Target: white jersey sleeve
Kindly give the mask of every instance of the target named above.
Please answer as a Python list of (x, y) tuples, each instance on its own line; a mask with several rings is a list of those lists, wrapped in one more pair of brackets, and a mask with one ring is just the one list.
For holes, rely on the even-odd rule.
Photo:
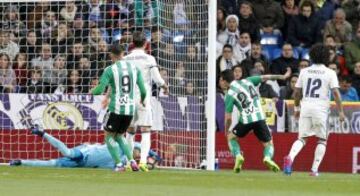
[(151, 76), (152, 80), (159, 86), (163, 86), (165, 83), (165, 82), (161, 76), (159, 71), (158, 67), (152, 67), (151, 69), (150, 67)]
[(296, 88), (303, 88), (302, 84), (303, 86), (303, 73), (302, 75), (303, 71), (304, 70), (301, 70), (297, 81), (295, 85)]
[(339, 84), (338, 77), (337, 78), (336, 72), (331, 70), (333, 72), (329, 72), (331, 73), (329, 74), (331, 78), (330, 84), (330, 88), (333, 89), (335, 88), (339, 88)]

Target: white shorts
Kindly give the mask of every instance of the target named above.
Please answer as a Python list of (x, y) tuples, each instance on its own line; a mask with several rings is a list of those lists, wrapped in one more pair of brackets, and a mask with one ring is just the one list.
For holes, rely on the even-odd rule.
[(130, 125), (130, 127), (142, 126), (147, 127), (151, 127), (152, 125), (152, 112), (151, 108), (150, 101), (146, 101), (146, 105), (145, 108), (142, 104), (138, 103), (136, 105), (135, 113), (132, 121)]
[(311, 136), (315, 136), (322, 139), (327, 140), (328, 136), (328, 126), (327, 128), (328, 120), (328, 114), (319, 115), (319, 114), (316, 116), (311, 116), (313, 117), (307, 116), (301, 116), (300, 114), (299, 125), (299, 138), (309, 137)]

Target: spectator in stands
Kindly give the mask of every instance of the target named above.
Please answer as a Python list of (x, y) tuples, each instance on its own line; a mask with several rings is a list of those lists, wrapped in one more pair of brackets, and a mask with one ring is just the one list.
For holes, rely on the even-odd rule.
[(22, 37), (26, 35), (26, 27), (25, 25), (20, 19), (18, 7), (14, 5), (10, 5), (5, 9), (5, 13), (3, 16), (1, 24), (3, 30), (5, 30), (14, 33), (15, 36), (18, 37)]
[(43, 81), (42, 78), (42, 71), (36, 68), (30, 71), (30, 78), (27, 83), (26, 87), (21, 88), (20, 92), (23, 93), (31, 94), (35, 93), (51, 93), (49, 83)]
[(239, 80), (243, 79), (246, 75), (246, 73), (244, 69), (241, 65), (236, 65), (232, 67), (232, 70), (234, 74), (234, 78), (235, 80)]
[(298, 79), (298, 74), (293, 74), (290, 78), (287, 85), (280, 88), (280, 99), (287, 100), (294, 100), (294, 93), (295, 85)]
[(93, 75), (100, 76), (105, 68), (111, 64), (110, 54), (108, 52), (108, 46), (106, 42), (104, 41), (100, 41), (97, 47), (97, 51), (93, 51), (92, 54), (97, 54), (95, 55), (91, 55), (91, 59), (90, 57), (91, 63), (91, 68), (92, 70), (90, 75)]
[(162, 33), (161, 29), (157, 27), (153, 27), (152, 31), (151, 32), (151, 55), (156, 56), (158, 56), (160, 51), (159, 52), (160, 43), (162, 46), (161, 40), (162, 42)]
[(225, 31), (226, 27), (226, 20), (227, 14), (224, 8), (220, 7), (218, 7), (217, 12), (217, 34), (219, 34)]
[(184, 0), (175, 0), (174, 5), (173, 13), (174, 23), (176, 25), (180, 25), (187, 24), (188, 22), (188, 18), (187, 14), (185, 10), (185, 4)]
[(196, 92), (194, 83), (190, 81), (187, 81), (185, 87), (185, 95), (190, 96), (195, 96), (197, 95)]
[(11, 64), (11, 60), (9, 56), (5, 53), (0, 53), (0, 93), (10, 93), (15, 92), (16, 82), (16, 76), (14, 71), (12, 68)]
[[(334, 12), (337, 7), (335, 4), (336, 1), (332, 0), (310, 0), (313, 4), (315, 7), (315, 9), (317, 17), (320, 21), (321, 27), (323, 28), (326, 22), (332, 18)], [(300, 2), (300, 6), (301, 4), (303, 2)], [(309, 1), (307, 0), (306, 0), (304, 1)]]
[[(272, 74), (285, 74), (287, 70), (287, 68), (291, 68), (292, 73), (298, 73), (298, 61), (297, 59), (293, 57), (293, 49), (291, 44), (287, 43), (283, 45), (282, 50), (282, 56), (273, 60), (273, 61), (270, 67), (270, 70)], [(287, 82), (283, 81), (278, 81), (278, 84), (281, 86), (285, 86)]]
[(105, 40), (100, 29), (96, 27), (92, 27), (90, 30), (90, 34), (87, 45), (88, 43), (89, 48), (93, 48), (94, 47), (96, 48), (98, 46), (99, 42), (103, 40), (106, 41), (106, 38)]
[(149, 24), (154, 25), (158, 24), (159, 20), (159, 5), (157, 1), (153, 0), (134, 0), (134, 11), (135, 13), (134, 18), (135, 22), (135, 26), (145, 26), (146, 20)]
[(66, 86), (63, 92), (63, 93), (70, 94), (75, 94), (84, 93), (88, 92), (88, 85), (82, 85), (81, 72), (81, 71), (74, 69), (73, 69), (68, 72), (68, 77), (66, 82)]
[(233, 49), (234, 57), (238, 62), (241, 62), (250, 56), (251, 50), (251, 41), (250, 34), (247, 32), (241, 32), (240, 34), (240, 38), (238, 42)]
[(31, 67), (34, 68), (32, 69), (37, 68), (42, 71), (42, 81), (48, 83), (52, 82), (51, 81), (51, 74), (53, 67), (54, 61), (52, 57), (51, 46), (48, 44), (43, 42), (39, 56), (36, 58), (31, 60)]
[(245, 60), (241, 62), (241, 65), (243, 65), (245, 69), (246, 73), (250, 73), (250, 69), (251, 71), (254, 67), (253, 66), (255, 62), (255, 61), (260, 60), (264, 62), (266, 68), (267, 67), (269, 66), (269, 61), (265, 55), (263, 54), (262, 53), (262, 47), (260, 43), (258, 42), (256, 42), (251, 44), (251, 52), (250, 56), (245, 59)]
[(312, 45), (322, 40), (321, 29), (320, 21), (316, 17), (312, 3), (309, 1), (304, 1), (300, 7), (301, 14), (293, 17), (290, 21), (288, 29), (288, 42), (294, 46), (298, 51), (301, 56), (305, 54)]
[(6, 53), (10, 58), (10, 60), (13, 60), (19, 51), (19, 46), (15, 43), (10, 40), (9, 33), (5, 31), (1, 30), (0, 31), (0, 53)]
[(236, 14), (239, 7), (239, 2), (242, 2), (238, 0), (229, 0), (223, 1), (225, 0), (218, 0), (218, 5), (225, 8), (226, 12), (230, 14)]
[(306, 59), (301, 59), (299, 62), (298, 66), (299, 72), (303, 69), (310, 66), (310, 61)]
[(86, 21), (89, 22), (89, 27), (102, 26), (103, 19), (101, 13), (101, 6), (102, 4), (100, 0), (89, 0), (87, 5), (85, 6), (83, 6), (83, 8), (82, 12), (85, 13), (84, 16), (83, 16)]
[[(166, 69), (162, 68), (161, 69), (160, 67), (159, 72), (162, 78), (169, 87), (169, 91), (171, 95), (172, 94), (174, 93), (174, 88), (173, 84), (169, 83), (169, 78), (168, 71)], [(152, 95), (154, 96), (165, 97), (169, 95), (165, 94), (164, 95), (164, 91), (163, 88), (158, 87), (156, 84), (154, 84), (152, 90), (153, 88), (153, 92)]]
[(237, 44), (240, 36), (240, 33), (238, 29), (239, 21), (238, 17), (235, 15), (228, 15), (226, 19), (226, 27), (225, 31), (217, 35), (217, 41), (223, 45), (228, 44), (230, 44), (233, 48)]
[(90, 82), (90, 78), (92, 75), (91, 64), (88, 58), (86, 57), (82, 57), (81, 59), (80, 57), (79, 63), (77, 67), (77, 69), (81, 71), (81, 76), (80, 74), (81, 80), (81, 85), (86, 86), (88, 86)]
[(330, 57), (330, 61), (328, 62), (332, 63), (336, 63), (341, 73), (341, 75), (349, 75), (349, 70), (347, 68), (345, 64), (345, 60), (343, 56), (339, 55), (336, 51), (336, 47), (329, 47)]
[(75, 19), (72, 24), (74, 37), (75, 37), (77, 42), (79, 39), (82, 43), (83, 42), (87, 41), (89, 33), (88, 23), (85, 22), (82, 18), (80, 14), (77, 14), (75, 17)]
[(28, 29), (32, 29), (43, 19), (44, 13), (45, 13), (50, 10), (50, 1), (41, 1), (37, 2), (33, 10), (29, 10), (29, 14), (27, 16), (27, 27)]
[(238, 15), (239, 21), (239, 31), (242, 32), (248, 32), (250, 35), (251, 40), (254, 42), (259, 42), (260, 40), (260, 27), (259, 23), (253, 14), (253, 10), (252, 5), (251, 3), (247, 1), (243, 1), (240, 5), (239, 16)]
[(337, 47), (336, 40), (335, 42), (335, 38), (334, 36), (329, 34), (330, 35), (327, 35), (324, 39), (324, 43), (326, 46), (333, 47)]
[(329, 68), (335, 71), (336, 74), (339, 78), (342, 74), (341, 75), (340, 70), (338, 64), (334, 62), (330, 62), (332, 63), (329, 63), (328, 68)]
[(345, 44), (344, 49), (345, 56), (346, 62), (346, 67), (352, 72), (354, 71), (355, 63), (359, 62), (360, 60), (360, 26), (357, 28), (356, 35), (352, 41)]
[(339, 3), (341, 3), (341, 6), (344, 10), (346, 14), (346, 20), (352, 25), (353, 29), (355, 29), (359, 26), (360, 18), (360, 1), (356, 0), (343, 0)]
[(174, 84), (174, 93), (178, 95), (184, 95), (185, 91), (185, 86), (187, 79), (185, 74), (186, 72), (185, 67), (183, 62), (179, 61), (177, 64), (175, 72), (172, 78), (171, 76), (171, 80), (172, 79), (170, 82), (173, 86)]
[(46, 14), (43, 15), (43, 20), (42, 18), (41, 22), (37, 23), (36, 27), (37, 33), (37, 37), (43, 41), (41, 42), (49, 42), (52, 36), (52, 32), (57, 28), (58, 22), (55, 13), (52, 11), (47, 11)]
[(234, 57), (233, 51), (233, 47), (229, 44), (225, 44), (223, 48), (223, 52), (221, 56), (217, 59), (216, 64), (216, 74), (217, 82), (220, 75), (220, 73), (224, 71), (224, 70), (228, 70), (233, 69), (231, 68), (239, 63)]
[(65, 55), (61, 54), (58, 54), (55, 58), (53, 68), (51, 74), (52, 74), (51, 79), (51, 85), (61, 85), (65, 84), (65, 83), (67, 76), (66, 62), (66, 58)]
[(343, 9), (339, 8), (334, 13), (334, 18), (331, 20), (327, 21), (327, 22), (324, 29), (324, 40), (328, 34), (334, 36), (337, 45), (341, 45), (345, 42), (347, 42), (351, 40), (352, 34), (352, 27), (350, 23), (345, 20), (346, 16), (346, 15)]
[(260, 25), (265, 33), (269, 33), (275, 31), (276, 29), (279, 33), (279, 30), (283, 27), (284, 23), (284, 16), (283, 12), (279, 3), (274, 1), (275, 0), (254, 0), (253, 3), (254, 14), (260, 23)]
[(18, 53), (15, 58), (15, 60), (13, 64), (13, 69), (14, 69), (17, 81), (17, 83), (20, 88), (26, 86), (27, 81), (28, 77), (28, 64), (27, 55), (24, 53)]
[(72, 23), (74, 21), (76, 13), (78, 12), (78, 9), (76, 5), (75, 6), (75, 1), (71, 0), (72, 1), (67, 1), (65, 2), (65, 6), (61, 8), (60, 13), (60, 21), (64, 21), (68, 23)]
[(57, 30), (56, 28), (53, 34), (53, 38), (51, 39), (50, 43), (52, 47), (52, 52), (53, 54), (64, 53), (68, 53), (67, 48), (73, 44), (73, 35), (71, 31), (65, 23), (60, 23), (58, 26)]
[[(260, 96), (264, 98), (274, 98), (274, 101), (277, 101), (279, 96), (278, 95), (277, 91), (276, 93), (275, 91), (271, 85), (266, 82), (261, 82), (259, 89)], [(262, 75), (266, 73), (266, 69), (263, 62), (259, 60), (255, 62), (254, 69), (253, 68), (250, 72), (250, 75), (253, 76)]]
[(30, 61), (35, 58), (36, 58), (36, 54), (39, 49), (40, 51), (41, 42), (37, 38), (35, 31), (31, 30), (30, 29), (27, 33), (27, 34), (26, 38), (21, 39), (20, 42), (20, 52), (23, 53), (27, 54), (27, 59)]
[(67, 69), (74, 69), (76, 65), (76, 63), (78, 63), (81, 57), (82, 58), (84, 55), (84, 47), (81, 41), (78, 41), (74, 43), (71, 49), (71, 54), (68, 55), (67, 62)]
[(360, 61), (356, 63), (354, 69), (354, 73), (352, 77), (352, 83), (353, 87), (357, 90), (358, 95), (360, 95)]
[(133, 18), (133, 16), (131, 12), (134, 9), (132, 4), (130, 1), (116, 0), (111, 0), (109, 1), (104, 6), (104, 10), (102, 10), (102, 17), (105, 21), (105, 27), (107, 30), (109, 35), (115, 36), (121, 34), (121, 27), (124, 27), (122, 23), (126, 23), (129, 19)]
[(282, 9), (284, 13), (284, 25), (281, 29), (281, 31), (285, 40), (286, 40), (288, 39), (287, 35), (288, 31), (288, 26), (292, 17), (297, 16), (299, 13), (299, 9), (297, 5), (296, 4), (295, 0), (282, 0), (281, 5)]
[(341, 97), (342, 101), (346, 101), (353, 102), (359, 101), (359, 98), (356, 90), (353, 86), (352, 88), (352, 79), (351, 77), (347, 77), (343, 76), (339, 78), (340, 90)]

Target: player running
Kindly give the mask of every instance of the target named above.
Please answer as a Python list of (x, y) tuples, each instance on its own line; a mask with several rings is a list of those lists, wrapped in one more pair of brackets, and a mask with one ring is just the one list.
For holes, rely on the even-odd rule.
[[(133, 32), (133, 43), (135, 47), (131, 52), (131, 53), (124, 57), (124, 59), (136, 65), (141, 72), (144, 78), (145, 86), (146, 91), (148, 95), (151, 95), (152, 80), (159, 86), (164, 89), (164, 93), (167, 94), (168, 92), (168, 87), (167, 85), (160, 75), (156, 61), (154, 57), (145, 53), (144, 48), (145, 48), (146, 40), (145, 35), (141, 32)], [(145, 106), (141, 104), (137, 104), (136, 107), (134, 118), (128, 130), (127, 139), (128, 142), (133, 149), (134, 136), (136, 131), (136, 127), (139, 127), (141, 132), (141, 153), (139, 166), (142, 171), (148, 171), (146, 161), (147, 157), (147, 153), (150, 149), (151, 143), (151, 137), (150, 133), (152, 125), (152, 111), (150, 101), (150, 96), (147, 96), (145, 100), (144, 99)], [(136, 91), (135, 97), (139, 95), (138, 91)]]
[[(297, 82), (295, 86), (294, 114), (296, 119), (299, 119), (299, 130), (298, 139), (293, 144), (288, 156), (284, 157), (284, 173), (288, 175), (292, 174), (292, 163), (297, 155), (305, 145), (307, 138), (314, 135), (319, 139), (315, 150), (314, 159), (312, 166), (310, 176), (319, 176), (318, 169), (320, 164), (325, 154), (328, 135), (327, 121), (330, 109), (330, 91), (332, 92), (339, 112), (340, 121), (344, 121), (345, 117), (342, 106), (340, 93), (338, 89), (339, 85), (338, 79), (335, 72), (325, 66), (329, 62), (330, 56), (329, 48), (321, 44), (315, 44), (310, 51), (310, 58), (313, 63), (313, 65), (302, 70), (301, 71)], [(300, 106), (300, 99), (301, 101), (301, 109)]]
[[(229, 148), (235, 159), (234, 173), (239, 173), (241, 170), (245, 159), (241, 153), (237, 137), (245, 137), (252, 129), (256, 136), (262, 143), (264, 147), (264, 157), (263, 162), (269, 169), (275, 172), (279, 171), (280, 169), (276, 163), (272, 159), (274, 154), (274, 150), (272, 138), (269, 128), (266, 123), (264, 113), (262, 110), (260, 100), (260, 96), (256, 89), (259, 84), (267, 80), (284, 80), (291, 76), (291, 71), (289, 68), (285, 75), (269, 75), (255, 76), (233, 81), (233, 73), (230, 71), (226, 71), (221, 74), (221, 79), (224, 80), (229, 89), (225, 97), (225, 105), (226, 109), (225, 118), (225, 133), (227, 137)], [(238, 123), (233, 129), (229, 129), (232, 123), (232, 114), (234, 106), (240, 111), (240, 117)]]
[[(106, 132), (105, 137), (105, 142), (111, 155), (116, 163), (115, 171), (124, 171), (125, 167), (121, 162), (119, 154), (120, 147), (130, 161), (130, 165), (134, 171), (138, 171), (138, 167), (133, 157), (132, 152), (123, 135), (126, 131), (132, 121), (135, 110), (135, 103), (137, 99), (135, 93), (135, 85), (139, 86), (141, 101), (141, 105), (146, 104), (145, 100), (147, 92), (144, 85), (142, 74), (139, 70), (139, 68), (135, 66), (133, 62), (126, 61), (122, 60), (123, 49), (118, 45), (113, 45), (111, 51), (111, 57), (113, 64), (107, 67), (101, 77), (100, 82), (91, 92), (94, 95), (99, 95), (103, 93), (107, 86), (111, 87), (110, 101), (107, 114), (104, 118), (104, 128)], [(146, 153), (150, 150), (149, 148)]]
[[(106, 145), (98, 143), (92, 144), (82, 144), (77, 146), (73, 148), (69, 148), (61, 141), (40, 129), (38, 125), (35, 125), (31, 130), (31, 134), (37, 135), (45, 139), (62, 154), (63, 157), (57, 159), (45, 160), (11, 160), (9, 164), (11, 166), (19, 166), (48, 167), (68, 167), (73, 168), (73, 167), (96, 168), (101, 168), (114, 169), (115, 165), (116, 165), (108, 150)], [(148, 154), (148, 164), (153, 167), (162, 160), (154, 150), (150, 150)], [(119, 156), (120, 154), (122, 165), (126, 165), (127, 161), (128, 160), (120, 148)], [(140, 152), (140, 144), (136, 142), (133, 154), (136, 158)]]

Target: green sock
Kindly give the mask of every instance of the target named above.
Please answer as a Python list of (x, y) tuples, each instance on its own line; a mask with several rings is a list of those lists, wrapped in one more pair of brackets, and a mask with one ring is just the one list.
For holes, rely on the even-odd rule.
[(115, 162), (117, 164), (121, 162), (120, 157), (120, 150), (119, 146), (116, 142), (112, 136), (108, 135), (106, 135), (105, 140), (105, 142), (109, 151), (111, 155), (111, 156)]
[(229, 140), (228, 143), (230, 151), (234, 157), (235, 157), (240, 154), (240, 148), (239, 144), (237, 140), (237, 138), (233, 138)]
[(263, 154), (264, 154), (264, 157), (270, 157), (268, 158), (272, 159), (274, 154), (274, 149), (273, 145), (268, 145), (266, 146), (265, 146)]
[(119, 145), (121, 149), (122, 149), (128, 160), (133, 160), (133, 155), (130, 149), (130, 147), (123, 136), (121, 135), (117, 135), (115, 141), (116, 139), (116, 141)]

